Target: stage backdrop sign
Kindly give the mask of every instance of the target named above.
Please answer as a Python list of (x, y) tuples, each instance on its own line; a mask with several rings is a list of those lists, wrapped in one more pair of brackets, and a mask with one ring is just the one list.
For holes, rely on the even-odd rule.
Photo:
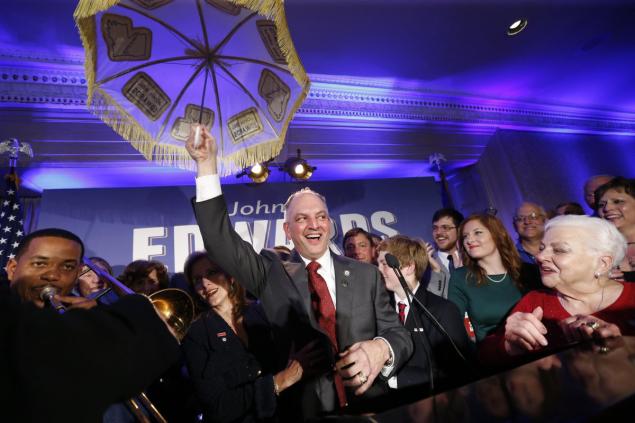
[[(138, 259), (156, 259), (166, 264), (171, 272), (181, 272), (186, 257), (193, 251), (203, 249), (203, 242), (194, 218), (191, 202), (196, 190), (192, 187), (177, 187), (73, 190), (48, 190), (43, 193), (38, 228), (59, 227), (73, 231), (85, 241), (87, 255), (100, 255), (118, 267)], [(223, 188), (232, 222), (238, 233), (258, 251), (278, 245), (291, 245), (286, 239), (283, 229), (283, 216), (282, 207), (289, 194), (305, 186), (309, 186), (327, 198), (333, 229), (331, 247), (335, 253), (342, 253), (341, 243), (343, 234), (353, 227), (361, 227), (385, 238), (400, 233), (430, 239), (431, 216), (440, 206), (440, 188), (431, 177), (402, 179), (249, 185), (227, 184)]]

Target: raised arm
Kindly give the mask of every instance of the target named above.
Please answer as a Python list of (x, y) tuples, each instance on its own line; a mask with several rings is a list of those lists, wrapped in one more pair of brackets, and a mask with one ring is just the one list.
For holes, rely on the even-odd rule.
[(243, 240), (235, 231), (229, 219), (225, 200), (221, 193), (217, 170), (217, 146), (215, 140), (204, 127), (200, 127), (200, 142), (196, 144), (195, 129), (192, 130), (186, 144), (186, 148), (192, 158), (196, 162), (197, 170), (197, 197), (194, 203), (195, 216), (200, 229), (206, 250), (210, 258), (255, 296), (259, 297), (266, 284), (266, 278), (269, 263), (256, 253), (251, 245)]

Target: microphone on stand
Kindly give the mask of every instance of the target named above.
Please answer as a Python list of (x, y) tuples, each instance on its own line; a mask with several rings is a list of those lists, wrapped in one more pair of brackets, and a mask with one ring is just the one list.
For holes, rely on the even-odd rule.
[(58, 293), (58, 289), (54, 287), (49, 285), (44, 287), (40, 292), (39, 296), (42, 301), (46, 304), (48, 304), (55, 310), (60, 314), (62, 314), (66, 311), (66, 307), (62, 303), (55, 299), (55, 295)]
[(445, 329), (432, 313), (428, 309), (418, 298), (416, 298), (408, 286), (400, 270), (400, 262), (394, 255), (387, 253), (385, 256), (386, 263), (394, 270), (406, 294), (406, 296), (410, 304), (410, 299), (411, 297), (430, 319), (436, 328), (447, 338), (459, 357), (466, 363), (468, 362)]
[[(414, 310), (412, 306), (412, 299), (416, 299), (407, 284), (400, 269), (400, 264), (398, 259), (393, 255), (387, 252), (385, 255), (386, 264), (393, 269), (405, 293), (408, 304), (410, 310)], [(424, 349), (426, 350), (426, 359), (428, 366), (428, 375), (430, 383), (430, 392), (434, 391), (434, 367), (436, 367), (434, 364), (432, 345), (428, 337), (426, 332), (419, 331), (415, 332), (420, 335)], [(416, 324), (419, 328), (423, 329), (422, 321), (421, 323), (418, 313), (414, 312), (412, 314)]]

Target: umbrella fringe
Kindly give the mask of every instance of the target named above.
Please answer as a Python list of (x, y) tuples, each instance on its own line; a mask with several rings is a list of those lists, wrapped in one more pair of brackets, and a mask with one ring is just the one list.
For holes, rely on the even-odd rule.
[[(102, 90), (98, 88), (94, 91), (92, 101), (89, 105), (90, 111), (98, 116), (118, 134), (128, 141), (130, 145), (142, 154), (146, 160), (151, 161), (160, 165), (173, 166), (186, 170), (195, 170), (196, 166), (185, 147), (169, 145), (156, 142), (148, 132), (123, 108), (109, 95)], [(284, 144), (284, 138), (259, 143), (258, 145), (252, 146), (225, 157), (219, 157), (219, 176), (226, 176), (239, 171), (255, 163), (260, 163), (278, 155)]]
[(122, 107), (109, 95), (97, 87), (92, 93), (91, 102), (87, 104), (91, 112), (96, 115), (121, 136), (125, 139), (148, 160), (152, 160), (152, 151), (151, 144), (155, 143), (150, 134)]
[(96, 56), (96, 36), (95, 21), (94, 16), (76, 21), (82, 43), (86, 52), (84, 64), (85, 77), (87, 82), (87, 98), (86, 103), (91, 105), (95, 81), (95, 65), (97, 61)]
[(100, 12), (109, 9), (117, 4), (122, 0), (80, 0), (75, 10), (73, 15), (76, 21), (77, 20), (90, 17)]

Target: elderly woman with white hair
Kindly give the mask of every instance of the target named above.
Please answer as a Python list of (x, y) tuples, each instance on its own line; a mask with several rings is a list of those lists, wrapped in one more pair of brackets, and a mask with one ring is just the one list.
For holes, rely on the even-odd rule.
[(626, 335), (635, 335), (635, 285), (628, 283), (621, 283), (608, 278), (609, 272), (623, 260), (626, 249), (626, 241), (615, 226), (601, 219), (587, 216), (568, 215), (554, 218), (547, 223), (539, 254), (536, 258), (539, 265), (544, 289), (530, 292), (519, 301), (507, 317), (505, 326), (486, 338), (479, 348), (479, 357), (487, 363), (502, 359), (501, 355), (511, 356), (541, 350), (546, 347), (560, 346), (572, 340), (597, 339)]

